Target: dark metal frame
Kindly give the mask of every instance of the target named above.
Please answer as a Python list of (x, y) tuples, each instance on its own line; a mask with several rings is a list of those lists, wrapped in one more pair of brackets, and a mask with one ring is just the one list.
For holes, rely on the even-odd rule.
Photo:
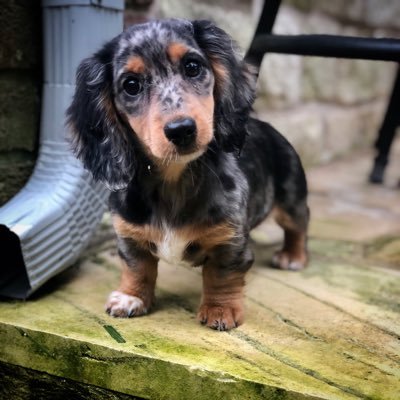
[(388, 161), (390, 148), (394, 138), (396, 129), (400, 124), (400, 39), (380, 38), (371, 38), (329, 35), (276, 35), (271, 32), (282, 0), (265, 0), (262, 12), (252, 41), (245, 58), (249, 62), (259, 67), (265, 54), (269, 53), (291, 54), (309, 56), (390, 61), (399, 63), (398, 72), (386, 112), (375, 146), (377, 150), (377, 155), (369, 178), (370, 182), (379, 183), (383, 182), (383, 174)]

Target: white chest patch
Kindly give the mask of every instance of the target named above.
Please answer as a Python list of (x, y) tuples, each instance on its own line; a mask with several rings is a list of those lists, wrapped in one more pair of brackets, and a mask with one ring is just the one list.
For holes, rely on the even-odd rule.
[(187, 239), (179, 235), (175, 230), (165, 227), (163, 231), (163, 236), (161, 241), (157, 245), (157, 256), (161, 259), (171, 264), (178, 265), (188, 265), (188, 263), (183, 260), (184, 252), (188, 244)]

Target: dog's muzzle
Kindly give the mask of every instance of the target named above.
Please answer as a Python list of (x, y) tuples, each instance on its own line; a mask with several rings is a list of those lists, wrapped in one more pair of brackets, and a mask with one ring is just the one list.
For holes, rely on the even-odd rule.
[(169, 141), (179, 148), (185, 149), (191, 146), (195, 142), (197, 131), (196, 122), (191, 118), (185, 118), (168, 122), (164, 127), (164, 131), (165, 135)]

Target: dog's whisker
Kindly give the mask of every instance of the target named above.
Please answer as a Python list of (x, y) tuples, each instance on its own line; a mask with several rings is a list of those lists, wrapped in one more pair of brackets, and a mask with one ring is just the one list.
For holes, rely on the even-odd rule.
[(211, 166), (210, 166), (205, 162), (201, 159), (198, 161), (200, 161), (202, 165), (203, 165), (216, 177), (222, 187), (222, 183), (219, 176), (218, 175), (212, 168)]

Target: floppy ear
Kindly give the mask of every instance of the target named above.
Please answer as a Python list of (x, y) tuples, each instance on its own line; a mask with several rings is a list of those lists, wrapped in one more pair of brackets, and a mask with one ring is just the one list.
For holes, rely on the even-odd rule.
[(192, 21), (194, 32), (194, 37), (200, 47), (209, 59), (215, 78), (214, 96), (215, 100), (215, 109), (214, 116), (217, 141), (223, 150), (230, 152), (236, 151), (240, 153), (246, 137), (246, 125), (255, 97), (255, 92), (256, 76), (249, 65), (245, 63), (239, 55), (237, 47), (232, 38), (225, 32), (209, 21), (200, 21)]
[(135, 160), (133, 147), (130, 142), (127, 127), (118, 114), (113, 101), (113, 75), (112, 64), (113, 50), (116, 46), (116, 39), (114, 39), (93, 56), (82, 61), (77, 70), (76, 88), (72, 103), (67, 111), (67, 123), (71, 131), (71, 140), (74, 153), (83, 163), (84, 167), (91, 172), (95, 180), (102, 181), (112, 190), (119, 190), (125, 188), (134, 175)]

